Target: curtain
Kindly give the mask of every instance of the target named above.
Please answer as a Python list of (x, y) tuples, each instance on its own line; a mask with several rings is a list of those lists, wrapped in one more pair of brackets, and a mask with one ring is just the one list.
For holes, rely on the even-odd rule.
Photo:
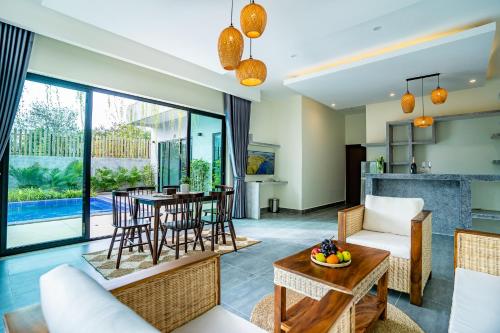
[(226, 125), (228, 138), (230, 159), (233, 173), (235, 197), (234, 201), (233, 218), (246, 218), (246, 209), (245, 204), (246, 200), (245, 181), (244, 183), (247, 165), (249, 136), (250, 115), (251, 109), (251, 102), (228, 94), (224, 94), (224, 105), (226, 120)]
[(32, 32), (0, 22), (0, 159), (2, 158), (8, 144), (11, 131), (21, 96), (27, 72), (29, 60), (31, 52), (34, 34)]

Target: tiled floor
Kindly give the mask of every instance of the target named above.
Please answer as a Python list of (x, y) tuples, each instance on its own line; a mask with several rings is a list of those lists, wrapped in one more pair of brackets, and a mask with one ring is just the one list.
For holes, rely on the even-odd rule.
[[(258, 221), (246, 220), (237, 220), (236, 225), (237, 233), (261, 240), (261, 243), (234, 253), (224, 255), (221, 260), (222, 300), (224, 306), (238, 315), (248, 319), (254, 305), (264, 296), (273, 291), (273, 273), (272, 264), (275, 260), (296, 252), (336, 233), (337, 228), (336, 219), (336, 209), (327, 209), (305, 215), (294, 215), (282, 213), (275, 215), (265, 215), (263, 219)], [(38, 279), (41, 274), (62, 263), (68, 263), (80, 268), (94, 277), (99, 274), (82, 259), (82, 254), (106, 248), (109, 241), (105, 240), (42, 251), (0, 259), (0, 314), (39, 301)], [(426, 287), (423, 307), (417, 307), (409, 304), (408, 295), (390, 291), (389, 301), (404, 311), (418, 323), (427, 332), (447, 332), (449, 314), (453, 289), (453, 237), (433, 235), (433, 277)]]

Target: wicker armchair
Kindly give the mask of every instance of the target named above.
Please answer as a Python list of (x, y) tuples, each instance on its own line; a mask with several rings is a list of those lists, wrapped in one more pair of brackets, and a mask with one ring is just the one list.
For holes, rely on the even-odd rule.
[[(422, 306), (423, 291), (427, 282), (431, 277), (432, 263), (432, 213), (428, 211), (422, 211), (408, 221), (411, 225), (410, 234), (407, 241), (407, 249), (401, 250), (406, 252), (406, 257), (394, 255), (391, 246), (391, 237), (390, 233), (384, 242), (379, 241), (365, 242), (359, 242), (356, 235), (364, 230), (365, 205), (359, 205), (338, 212), (338, 236), (339, 240), (382, 249), (391, 251), (389, 274), (389, 288), (395, 290), (410, 294), (410, 302), (415, 305)], [(397, 239), (405, 241), (405, 236), (394, 235)], [(384, 233), (377, 233), (374, 234), (384, 235)]]

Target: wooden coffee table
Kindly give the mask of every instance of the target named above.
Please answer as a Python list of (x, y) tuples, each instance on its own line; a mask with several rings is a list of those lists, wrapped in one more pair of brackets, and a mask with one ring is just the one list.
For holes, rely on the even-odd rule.
[[(348, 243), (335, 242), (343, 248), (351, 252), (352, 260), (351, 265), (343, 268), (330, 268), (317, 265), (310, 260), (310, 254), (313, 247), (277, 261), (274, 264), (275, 303), (274, 310), (274, 332), (278, 333), (289, 330), (287, 323), (294, 319), (287, 317), (286, 304), (286, 288), (291, 289), (312, 299), (319, 300), (329, 291), (333, 289), (354, 296), (355, 308), (355, 332), (366, 332), (379, 319), (385, 320), (387, 311), (388, 273), (390, 252)], [(377, 296), (367, 294), (377, 282)]]

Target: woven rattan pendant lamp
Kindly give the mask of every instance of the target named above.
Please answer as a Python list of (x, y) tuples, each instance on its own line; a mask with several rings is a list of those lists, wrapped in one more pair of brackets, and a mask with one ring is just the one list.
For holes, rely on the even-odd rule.
[(231, 2), (231, 22), (230, 26), (224, 29), (221, 33), (218, 40), (218, 49), (219, 59), (221, 64), (224, 69), (229, 70), (233, 70), (237, 69), (241, 61), (242, 56), (243, 52), (244, 44), (243, 36), (240, 31), (233, 26), (233, 0)]
[(433, 104), (441, 104), (445, 103), (448, 95), (448, 93), (446, 89), (440, 87), (440, 81), (439, 83), (440, 76), (439, 74), (437, 75), (438, 79), (438, 84), (437, 88), (432, 91), (431, 96), (431, 100)]
[(255, 3), (254, 0), (251, 0), (249, 4), (244, 7), (241, 11), (240, 16), (240, 22), (241, 28), (244, 34), (249, 38), (259, 38), (263, 33), (265, 29), (267, 22), (267, 14), (264, 8), (260, 5)]
[(414, 109), (415, 105), (415, 99), (414, 95), (409, 92), (408, 84), (408, 80), (407, 83), (407, 89), (406, 93), (402, 96), (401, 101), (401, 106), (404, 113), (412, 113)]
[(429, 116), (425, 116), (424, 94), (423, 91), (423, 78), (421, 78), (422, 96), (421, 95), (422, 103), (422, 116), (414, 119), (414, 126), (421, 128), (425, 128), (433, 125), (434, 121), (433, 117)]
[(248, 59), (241, 61), (240, 65), (236, 71), (236, 76), (241, 85), (248, 86), (257, 86), (262, 84), (266, 80), (267, 74), (267, 68), (265, 64), (261, 61), (257, 59), (253, 59), (252, 54), (252, 41), (250, 38), (250, 56)]

